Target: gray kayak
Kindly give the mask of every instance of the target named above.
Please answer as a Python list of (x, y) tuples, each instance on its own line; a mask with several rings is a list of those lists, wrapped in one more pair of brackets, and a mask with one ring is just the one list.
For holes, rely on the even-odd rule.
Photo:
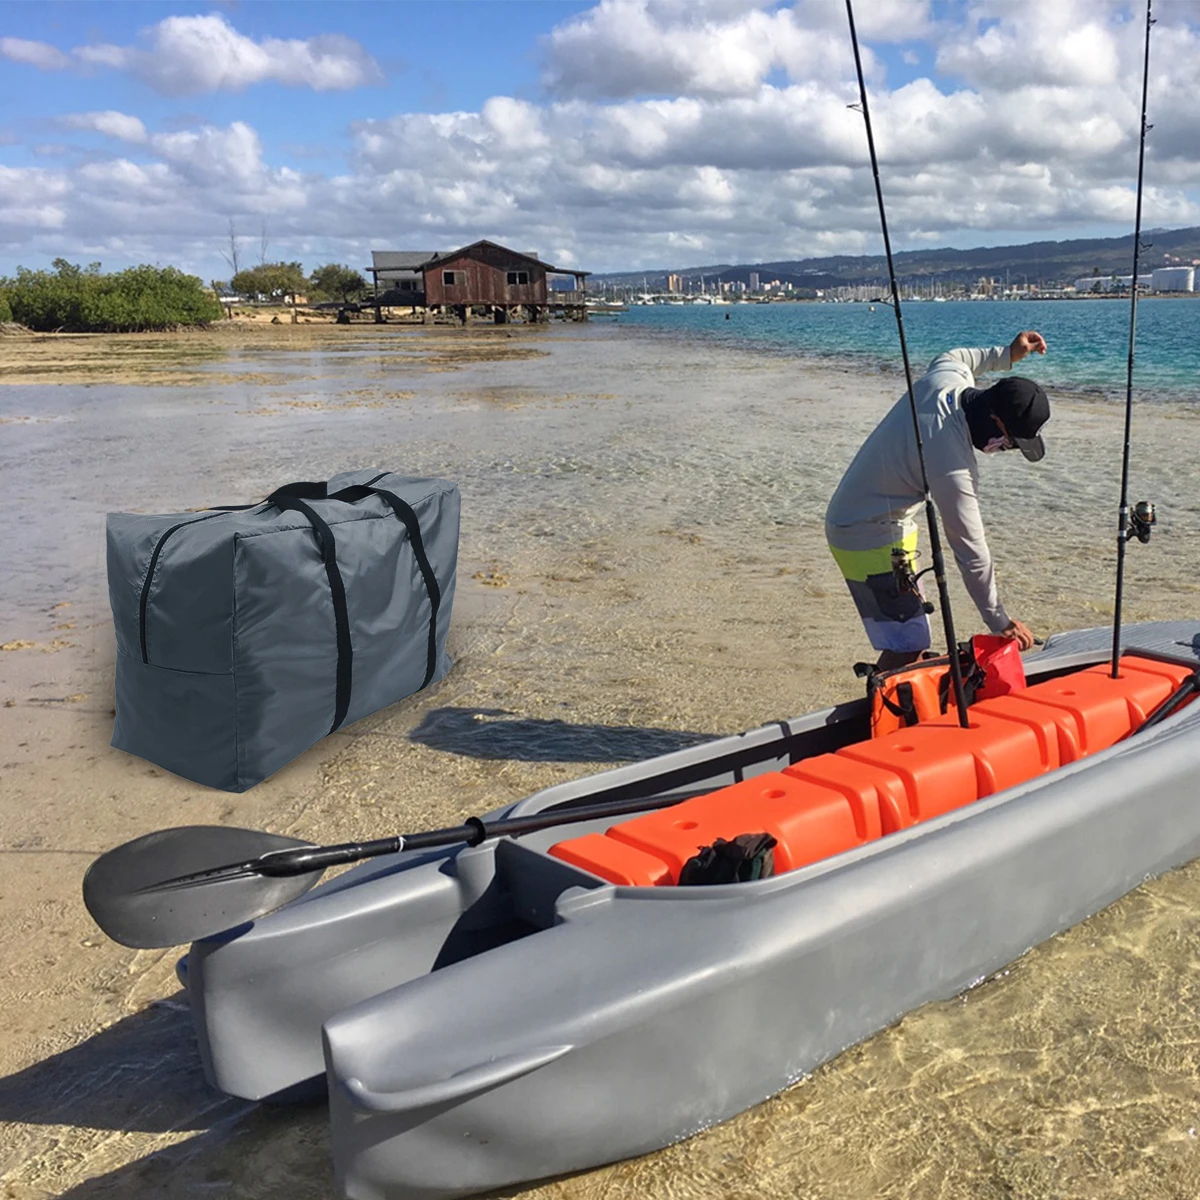
[[(744, 1111), (924, 1002), (949, 997), (1161, 872), (1200, 856), (1200, 807), (1195, 802), (1200, 703), (1136, 737), (940, 816), (784, 874), (727, 887), (617, 886), (546, 852), (563, 838), (607, 830), (613, 819), (434, 853), (404, 853), (355, 869), (251, 926), (192, 945), (185, 975), (206, 1068), (217, 1088), (247, 1098), (296, 1096), (328, 1083), (337, 1184), (354, 1199), (459, 1196), (606, 1163), (660, 1148)], [(612, 799), (684, 795), (726, 786), (866, 738), (866, 701), (858, 701), (542, 791), (496, 814), (508, 816)], [(1093, 629), (1059, 636), (1025, 662), (1031, 685), (1105, 659), (1111, 632)], [(1174, 622), (1126, 629), (1124, 645), (1194, 667), (1200, 660), (1200, 622)]]

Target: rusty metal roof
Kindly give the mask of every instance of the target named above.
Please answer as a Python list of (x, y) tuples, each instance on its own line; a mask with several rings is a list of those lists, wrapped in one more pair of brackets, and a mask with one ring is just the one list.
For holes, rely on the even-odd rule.
[(482, 239), (448, 253), (440, 252), (419, 265), (423, 267), (432, 265), (436, 262), (458, 257), (478, 247), (488, 246), (501, 251), (515, 259), (526, 261), (541, 268), (548, 273), (573, 275), (577, 277), (588, 276), (589, 272), (566, 268), (558, 268), (538, 258), (536, 253), (519, 252), (486, 239)]
[(411, 271), (419, 269), (423, 264), (439, 256), (440, 252), (432, 251), (372, 251), (372, 270), (378, 272), (393, 270)]
[(457, 257), (478, 247), (489, 246), (517, 259), (527, 261), (540, 267), (548, 273), (572, 275), (583, 278), (591, 273), (568, 268), (558, 268), (541, 260), (535, 253), (519, 252), (486, 239), (482, 239), (450, 252), (440, 251), (372, 251), (372, 272), (380, 278), (391, 272), (415, 272), (439, 262)]

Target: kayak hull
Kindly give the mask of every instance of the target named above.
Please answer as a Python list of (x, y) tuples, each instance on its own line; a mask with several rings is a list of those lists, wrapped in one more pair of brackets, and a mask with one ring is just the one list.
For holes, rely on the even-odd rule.
[[(1195, 767), (1200, 723), (1193, 714), (1131, 746), (1078, 764), (1076, 768), (888, 838), (833, 862), (736, 888), (698, 888), (711, 896), (682, 902), (615, 887), (563, 895), (554, 929), (356, 1005), (325, 1022), (334, 1165), (339, 1188), (355, 1200), (459, 1196), (603, 1164), (666, 1146), (743, 1112), (926, 1001), (949, 998), (1013, 961), (1029, 948), (1098, 911), (1148, 878), (1200, 856), (1200, 807), (1196, 803)], [(494, 1070), (487, 1081), (472, 1076), (485, 1064)]]

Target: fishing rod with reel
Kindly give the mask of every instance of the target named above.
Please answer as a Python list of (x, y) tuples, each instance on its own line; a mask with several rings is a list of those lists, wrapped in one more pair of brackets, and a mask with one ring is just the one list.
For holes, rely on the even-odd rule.
[(1156, 520), (1155, 506), (1149, 501), (1139, 501), (1130, 512), (1128, 498), (1131, 443), (1132, 400), (1140, 251), (1142, 247), (1141, 230), (1146, 133), (1153, 127), (1147, 123), (1147, 108), (1151, 28), (1155, 22), (1152, 13), (1152, 0), (1147, 0), (1145, 33), (1134, 238), (1133, 269), (1131, 280), (1131, 294), (1122, 469), (1117, 540), (1117, 557), (1111, 665), (1111, 678), (1118, 679), (1118, 666), (1121, 650), (1121, 631), (1125, 554), (1126, 545), (1133, 538), (1144, 544), (1149, 542)]
[[(953, 695), (960, 726), (969, 728), (964, 682), (945, 571), (945, 564), (938, 519), (931, 495), (901, 308), (867, 96), (866, 88), (854, 18), (852, 0), (845, 1), (860, 93), (860, 105), (850, 106), (860, 110), (864, 119), (890, 281), (891, 305), (895, 313), (918, 457), (933, 564), (931, 568), (936, 580), (948, 655)], [(892, 569), (897, 581), (913, 591), (917, 591), (919, 574), (913, 572), (906, 555), (902, 565), (898, 567), (896, 551), (892, 551)], [(925, 604), (925, 610), (930, 612), (933, 606)]]

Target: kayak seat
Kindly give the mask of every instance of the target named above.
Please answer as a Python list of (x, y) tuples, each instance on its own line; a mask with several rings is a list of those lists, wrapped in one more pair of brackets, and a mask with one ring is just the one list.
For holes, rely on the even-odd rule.
[(909, 827), (913, 822), (904, 781), (895, 771), (876, 763), (860, 762), (832, 752), (804, 759), (783, 769), (782, 774), (841, 792), (849, 802), (861, 837), (868, 839)]
[[(1109, 666), (1102, 664), (999, 697), (979, 701), (968, 710), (969, 728), (962, 729), (954, 712), (838, 750), (835, 756), (894, 770), (904, 782), (911, 825), (1027, 781), (1065, 764), (1107, 748), (1132, 732), (1190, 673), (1190, 668), (1127, 656), (1121, 660), (1119, 678), (1113, 681)], [(886, 833), (892, 816), (881, 807)]]
[[(614, 882), (651, 886), (677, 883), (684, 864), (702, 848), (720, 838), (731, 840), (745, 832), (767, 832), (775, 838), (774, 873), (786, 872), (845, 851), (879, 834), (878, 815), (861, 813), (862, 835), (849, 799), (842, 791), (772, 771), (659, 811), (647, 813), (613, 825), (603, 835), (593, 834), (555, 844), (548, 853)], [(630, 857), (602, 843), (612, 843), (645, 857)], [(646, 857), (665, 865), (666, 878), (648, 864)]]
[[(966, 730), (960, 726), (956, 715), (939, 718), (929, 724), (929, 728), (947, 730), (955, 745), (960, 744), (972, 755), (975, 764), (978, 798), (983, 798), (1028, 781), (1059, 765), (1059, 756), (1051, 749), (1049, 737), (1038, 737), (1039, 731), (1032, 723), (1008, 721), (989, 713), (979, 712), (974, 707), (968, 710), (969, 725)], [(936, 740), (930, 746), (936, 748)]]
[[(1128, 672), (1154, 675), (1168, 681), (1170, 688), (1168, 695), (1177, 688), (1193, 673), (1193, 669), (1179, 664), (1164, 662), (1136, 655), (1126, 655), (1121, 658), (1119, 665), (1119, 674), (1123, 676)], [(1161, 703), (1161, 699), (1155, 703)], [(1111, 669), (1106, 667), (1106, 671)]]
[(791, 778), (780, 772), (768, 772), (668, 808), (636, 817), (609, 828), (607, 836), (662, 858), (670, 869), (672, 882), (677, 882), (683, 865), (703, 847), (720, 838), (731, 840), (745, 832), (766, 832), (775, 837), (774, 861), (776, 874), (834, 855), (861, 842), (848, 799), (838, 791)]

